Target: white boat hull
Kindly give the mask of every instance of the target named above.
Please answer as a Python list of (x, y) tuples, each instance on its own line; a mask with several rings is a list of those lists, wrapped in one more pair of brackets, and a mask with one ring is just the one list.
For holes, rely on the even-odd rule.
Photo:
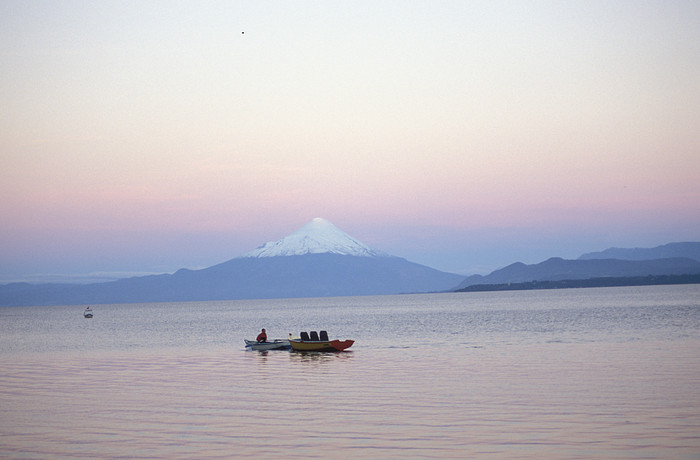
[(252, 340), (245, 340), (246, 346), (247, 349), (258, 350), (268, 350), (287, 349), (291, 348), (289, 340), (283, 339), (277, 339), (267, 342), (259, 342)]

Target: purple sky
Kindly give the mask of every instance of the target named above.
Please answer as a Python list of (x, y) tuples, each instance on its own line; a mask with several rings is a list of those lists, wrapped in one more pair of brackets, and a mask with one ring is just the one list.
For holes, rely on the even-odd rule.
[(570, 258), (612, 246), (645, 248), (673, 241), (700, 241), (700, 3), (691, 1), (445, 2), (417, 1), (238, 2), (8, 1), (0, 2), (0, 217), (0, 282), (172, 272), (182, 267), (199, 268), (222, 262), (289, 233), (320, 216), (371, 247), (440, 269), (466, 274), (487, 272), (516, 261), (535, 264), (553, 255)]

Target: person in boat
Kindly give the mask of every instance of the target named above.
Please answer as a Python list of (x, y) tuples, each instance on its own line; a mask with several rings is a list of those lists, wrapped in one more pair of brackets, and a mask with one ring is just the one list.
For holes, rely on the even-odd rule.
[(257, 342), (267, 342), (267, 337), (266, 330), (263, 328), (261, 331), (260, 335), (259, 333), (256, 339)]

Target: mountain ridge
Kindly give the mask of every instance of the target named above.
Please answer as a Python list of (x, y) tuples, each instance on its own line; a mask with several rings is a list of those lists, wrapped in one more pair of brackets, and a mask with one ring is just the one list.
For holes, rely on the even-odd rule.
[[(369, 295), (456, 291), (475, 285), (491, 285), (605, 278), (693, 275), (700, 274), (700, 242), (671, 243), (653, 248), (620, 249), (612, 248), (596, 253), (588, 253), (573, 261), (554, 257), (537, 264), (528, 265), (516, 262), (486, 275), (465, 276), (441, 271), (373, 249), (340, 230), (327, 220), (315, 218), (296, 231), (276, 241), (266, 243), (243, 255), (200, 270), (180, 269), (173, 273), (131, 277), (113, 281), (87, 284), (15, 283), (0, 285), (0, 306), (192, 301)], [(699, 258), (679, 257), (664, 257), (648, 260), (636, 260), (645, 257), (680, 253)], [(613, 254), (630, 259), (604, 258)]]
[(126, 278), (110, 282), (76, 285), (15, 283), (0, 287), (0, 305), (43, 305), (228, 300), (274, 298), (373, 295), (444, 291), (450, 290), (463, 279), (463, 275), (444, 272), (372, 249), (338, 229), (325, 219), (316, 218), (300, 229), (275, 242), (267, 243), (244, 255), (200, 270), (180, 269), (173, 273)]
[(612, 247), (599, 252), (592, 252), (581, 255), (577, 260), (604, 259), (641, 260), (649, 260), (666, 258), (683, 257), (689, 258), (700, 261), (700, 242), (674, 242), (650, 248), (622, 248)]
[(495, 271), (486, 276), (478, 275), (472, 275), (461, 282), (454, 290), (460, 290), (473, 285), (481, 285), (519, 283), (535, 281), (547, 281), (578, 280), (592, 278), (617, 277), (633, 277), (655, 275), (677, 275), (696, 274), (700, 273), (700, 261), (688, 258), (669, 258), (649, 260), (596, 259), (578, 260), (563, 259), (556, 256), (539, 263), (528, 265), (518, 262), (512, 264)]
[(462, 275), (445, 273), (398, 257), (373, 258), (324, 253), (281, 257), (253, 258), (236, 258), (202, 270), (180, 269), (176, 273), (127, 278), (116, 281), (83, 285), (30, 285), (26, 283), (15, 283), (0, 288), (0, 305), (40, 305), (196, 301), (372, 295), (443, 291), (450, 290), (462, 279)]

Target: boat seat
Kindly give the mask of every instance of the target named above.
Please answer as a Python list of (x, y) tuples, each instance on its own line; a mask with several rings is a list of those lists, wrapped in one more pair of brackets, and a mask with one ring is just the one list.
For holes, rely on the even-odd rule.
[(323, 341), (329, 341), (328, 335), (327, 331), (323, 330), (321, 331), (320, 332), (320, 340)]
[(306, 332), (301, 332), (300, 335), (301, 340), (304, 341), (310, 341), (309, 334)]
[(319, 341), (319, 337), (317, 332), (315, 331), (311, 331), (310, 334), (311, 341)]

